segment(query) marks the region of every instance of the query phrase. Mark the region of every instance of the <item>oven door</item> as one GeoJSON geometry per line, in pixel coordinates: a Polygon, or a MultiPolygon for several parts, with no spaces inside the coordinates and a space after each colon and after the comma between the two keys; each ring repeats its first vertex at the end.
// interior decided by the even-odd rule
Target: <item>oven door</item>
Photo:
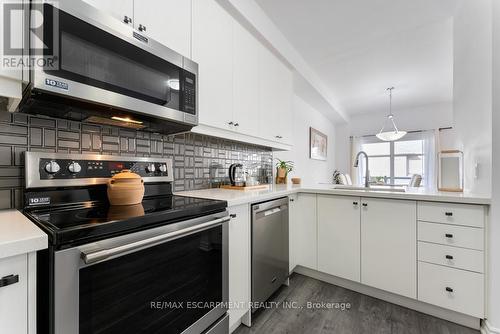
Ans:
{"type": "Polygon", "coordinates": [[[197,334],[202,333],[227,313],[228,289],[228,223],[230,219],[225,212],[207,217],[199,218],[56,252],[54,262],[54,306],[53,321],[55,334],[130,333],[173,333],[197,334]]]}
{"type": "Polygon", "coordinates": [[[31,15],[31,26],[39,27],[37,38],[31,41],[31,54],[45,60],[33,68],[31,81],[34,91],[45,92],[146,115],[194,125],[197,125],[197,112],[196,93],[198,68],[197,64],[106,14],[81,1],[60,1],[53,4],[46,3],[34,5],[42,15],[31,15]]]}

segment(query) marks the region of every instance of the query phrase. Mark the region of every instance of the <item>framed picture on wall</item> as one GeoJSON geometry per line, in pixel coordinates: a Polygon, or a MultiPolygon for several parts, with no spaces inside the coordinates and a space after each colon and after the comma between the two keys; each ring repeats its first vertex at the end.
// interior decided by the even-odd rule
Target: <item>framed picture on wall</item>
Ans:
{"type": "Polygon", "coordinates": [[[319,131],[311,127],[310,128],[310,158],[317,160],[327,160],[327,148],[328,140],[328,136],[319,131]]]}

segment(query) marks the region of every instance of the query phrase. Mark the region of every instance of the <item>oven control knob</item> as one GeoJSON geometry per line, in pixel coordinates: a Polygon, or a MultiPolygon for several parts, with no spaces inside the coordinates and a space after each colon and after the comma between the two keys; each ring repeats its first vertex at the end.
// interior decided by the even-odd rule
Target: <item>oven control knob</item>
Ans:
{"type": "Polygon", "coordinates": [[[156,168],[154,164],[150,163],[152,164],[148,164],[145,169],[147,173],[151,173],[155,172],[156,168]]]}
{"type": "Polygon", "coordinates": [[[68,169],[70,172],[75,174],[80,172],[82,168],[81,169],[81,165],[77,162],[72,162],[68,167],[68,169]]]}
{"type": "Polygon", "coordinates": [[[50,174],[54,174],[58,172],[60,169],[60,167],[58,163],[54,161],[50,161],[52,162],[48,162],[45,166],[45,171],[50,174]]]}
{"type": "Polygon", "coordinates": [[[161,164],[159,168],[159,169],[162,173],[166,173],[167,171],[167,165],[165,164],[161,164]]]}

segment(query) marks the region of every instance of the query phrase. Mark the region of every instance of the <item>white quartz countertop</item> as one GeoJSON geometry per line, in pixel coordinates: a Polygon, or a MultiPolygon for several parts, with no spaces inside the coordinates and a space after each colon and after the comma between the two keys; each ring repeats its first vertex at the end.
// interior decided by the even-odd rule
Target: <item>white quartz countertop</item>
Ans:
{"type": "Polygon", "coordinates": [[[35,251],[47,248],[48,244],[48,238],[46,234],[20,212],[16,210],[0,210],[0,258],[3,258],[35,251]]]}
{"type": "Polygon", "coordinates": [[[460,193],[431,191],[421,188],[409,188],[404,192],[361,190],[334,189],[334,185],[328,184],[317,184],[315,185],[270,185],[269,189],[253,190],[208,189],[188,191],[176,192],[175,195],[211,199],[224,200],[228,202],[228,206],[232,206],[249,203],[254,203],[264,201],[282,196],[286,196],[295,193],[310,193],[353,196],[382,198],[395,199],[402,199],[428,201],[458,203],[490,205],[491,198],[487,196],[468,193],[460,193]]]}

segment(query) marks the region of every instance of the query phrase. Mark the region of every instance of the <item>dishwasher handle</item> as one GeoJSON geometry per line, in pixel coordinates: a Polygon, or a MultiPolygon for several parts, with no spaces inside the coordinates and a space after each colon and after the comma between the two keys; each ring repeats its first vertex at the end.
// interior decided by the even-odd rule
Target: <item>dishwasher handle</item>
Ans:
{"type": "Polygon", "coordinates": [[[280,212],[282,211],[281,208],[282,207],[274,207],[276,208],[269,209],[265,211],[264,211],[263,215],[265,216],[269,216],[280,212]]]}
{"type": "Polygon", "coordinates": [[[263,208],[259,209],[259,207],[255,207],[254,210],[254,215],[265,216],[269,216],[283,211],[288,210],[288,204],[281,204],[283,205],[278,205],[266,208],[263,208]]]}
{"type": "Polygon", "coordinates": [[[288,210],[289,204],[288,197],[278,199],[256,204],[253,204],[252,207],[253,215],[257,215],[266,217],[280,212],[288,210]]]}

